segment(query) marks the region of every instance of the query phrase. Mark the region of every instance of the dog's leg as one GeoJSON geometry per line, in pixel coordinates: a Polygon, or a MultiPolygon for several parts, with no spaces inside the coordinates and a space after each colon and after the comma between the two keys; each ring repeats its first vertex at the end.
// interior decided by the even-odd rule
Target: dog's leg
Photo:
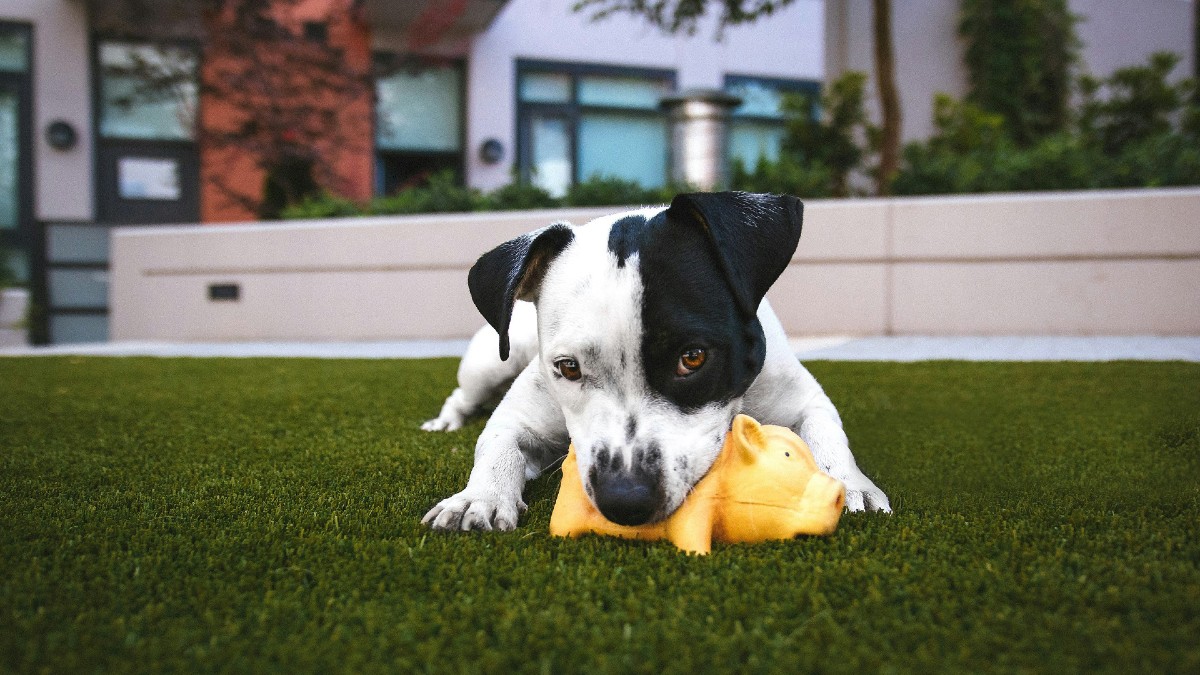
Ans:
{"type": "Polygon", "coordinates": [[[569,442],[564,420],[558,406],[551,400],[535,366],[530,365],[520,374],[481,434],[476,446],[474,464],[466,487],[459,493],[441,501],[424,516],[422,522],[437,530],[513,530],[517,525],[519,513],[525,509],[522,492],[526,480],[536,476],[557,457],[565,454],[569,442]]]}
{"type": "Polygon", "coordinates": [[[832,402],[807,370],[802,369],[816,389],[808,403],[801,408],[798,422],[791,427],[808,444],[819,467],[828,474],[842,481],[846,489],[846,508],[850,511],[860,511],[865,510],[891,512],[890,503],[885,493],[859,469],[852,453],[839,415],[832,402]]]}
{"type": "Polygon", "coordinates": [[[846,488],[846,508],[851,511],[869,510],[891,512],[890,503],[885,493],[858,468],[836,408],[815,378],[799,361],[788,345],[785,333],[768,302],[763,301],[758,315],[767,339],[767,354],[763,369],[744,399],[745,411],[761,422],[789,427],[808,444],[819,467],[825,472],[843,482],[846,488]]]}
{"type": "Polygon", "coordinates": [[[537,353],[536,314],[531,303],[519,302],[514,307],[512,326],[510,330],[511,352],[509,360],[503,361],[498,356],[498,334],[487,324],[473,336],[460,363],[457,375],[458,385],[446,399],[438,416],[423,423],[420,427],[426,431],[451,431],[461,428],[466,421],[500,399],[509,386],[537,353]]]}

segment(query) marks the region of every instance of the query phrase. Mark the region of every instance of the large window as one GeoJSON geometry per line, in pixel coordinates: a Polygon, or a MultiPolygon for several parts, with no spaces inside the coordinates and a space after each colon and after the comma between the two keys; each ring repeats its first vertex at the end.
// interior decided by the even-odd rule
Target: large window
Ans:
{"type": "Polygon", "coordinates": [[[725,77],[725,91],[741,98],[743,102],[734,112],[730,128],[728,151],[730,161],[741,161],[746,169],[753,170],[761,157],[769,161],[777,161],[786,130],[783,103],[785,95],[796,95],[804,98],[810,116],[815,117],[819,112],[819,100],[820,84],[810,81],[773,79],[730,75],[725,77]]]}
{"type": "Polygon", "coordinates": [[[194,51],[185,47],[105,41],[98,44],[98,58],[100,69],[100,133],[103,138],[181,141],[194,141],[198,106],[197,59],[194,51]]]}
{"type": "Polygon", "coordinates": [[[451,170],[461,173],[463,161],[463,103],[464,79],[461,61],[431,62],[427,60],[407,60],[389,55],[376,56],[376,148],[378,153],[377,192],[385,194],[419,182],[438,171],[451,170]]]}
{"type": "Polygon", "coordinates": [[[518,66],[518,161],[522,176],[556,196],[562,196],[573,183],[595,177],[612,177],[634,181],[647,188],[663,186],[668,176],[669,135],[666,115],[659,110],[659,99],[674,90],[674,75],[671,71],[618,68],[572,64],[520,62],[518,66]]]}

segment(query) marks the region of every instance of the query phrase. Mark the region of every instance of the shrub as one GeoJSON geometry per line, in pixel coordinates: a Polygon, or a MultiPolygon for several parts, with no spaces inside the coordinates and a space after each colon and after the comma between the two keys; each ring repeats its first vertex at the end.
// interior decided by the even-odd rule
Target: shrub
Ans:
{"type": "Polygon", "coordinates": [[[568,190],[564,200],[566,205],[575,206],[601,206],[647,204],[660,203],[671,200],[667,194],[671,188],[653,189],[642,188],[637,182],[609,176],[594,176],[586,180],[572,185],[568,190]]]}
{"type": "Polygon", "coordinates": [[[374,199],[367,208],[369,214],[400,214],[466,212],[481,210],[483,203],[483,195],[477,190],[460,185],[453,171],[447,170],[432,175],[426,185],[402,190],[393,195],[374,199]]]}
{"type": "Polygon", "coordinates": [[[324,192],[316,196],[311,196],[281,210],[280,219],[311,219],[345,217],[362,215],[363,207],[356,202],[324,192]]]}
{"type": "Polygon", "coordinates": [[[657,204],[669,202],[677,192],[690,191],[687,187],[670,185],[655,189],[642,188],[638,183],[612,177],[595,177],[572,186],[564,198],[558,200],[538,186],[517,180],[485,195],[478,190],[459,185],[454,172],[444,171],[431,177],[426,185],[404,189],[393,195],[376,198],[364,204],[325,193],[305,199],[283,210],[282,217],[288,219],[306,219],[354,216],[535,209],[568,206],[599,206],[657,204]]]}
{"type": "Polygon", "coordinates": [[[760,157],[752,172],[740,162],[734,162],[730,181],[735,189],[763,192],[787,193],[805,197],[843,197],[850,193],[850,178],[854,172],[863,171],[866,158],[875,151],[879,130],[868,123],[864,109],[866,74],[849,70],[832,83],[821,99],[820,109],[824,111],[820,119],[813,116],[814,105],[809,97],[793,94],[784,97],[783,112],[787,122],[787,129],[778,160],[773,162],[760,157]]]}
{"type": "Polygon", "coordinates": [[[1046,136],[1065,131],[1070,120],[1071,71],[1077,59],[1080,45],[1075,33],[1077,18],[1070,13],[1067,0],[962,0],[958,31],[965,44],[964,60],[969,82],[967,100],[987,112],[1000,115],[1017,145],[1027,146],[1046,136]]]}
{"type": "MultiPolygon", "coordinates": [[[[1080,79],[1080,89],[1083,102],[1080,108],[1079,131],[1092,143],[1098,145],[1109,155],[1119,154],[1131,146],[1174,131],[1174,121],[1191,98],[1195,84],[1191,79],[1172,84],[1167,80],[1181,59],[1176,54],[1160,52],[1150,56],[1146,64],[1118,69],[1108,79],[1101,80],[1087,76],[1080,79]],[[1106,94],[1105,98],[1097,98],[1100,93],[1106,94]]],[[[1185,113],[1185,125],[1194,123],[1197,108],[1193,103],[1190,113],[1185,113]]]]}
{"type": "Polygon", "coordinates": [[[833,196],[832,185],[834,181],[833,171],[823,163],[815,162],[808,164],[802,163],[790,155],[782,155],[777,162],[772,162],[761,156],[753,172],[748,172],[741,161],[735,161],[731,171],[731,184],[734,189],[752,192],[761,192],[787,194],[816,198],[833,196]]]}
{"type": "Polygon", "coordinates": [[[904,150],[904,165],[893,186],[896,194],[922,194],[1193,185],[1200,184],[1200,106],[1194,101],[1195,83],[1191,79],[1172,84],[1167,79],[1179,59],[1172,54],[1155,54],[1147,64],[1122,69],[1105,79],[1083,78],[1080,83],[1082,102],[1075,123],[1065,131],[1044,136],[1028,146],[1018,145],[1001,116],[985,112],[977,105],[940,95],[935,104],[935,133],[928,141],[909,144],[904,150]]]}
{"type": "Polygon", "coordinates": [[[561,201],[556,199],[545,190],[531,183],[518,180],[514,181],[484,196],[483,201],[483,207],[487,210],[520,210],[544,208],[553,208],[561,205],[561,201]]]}

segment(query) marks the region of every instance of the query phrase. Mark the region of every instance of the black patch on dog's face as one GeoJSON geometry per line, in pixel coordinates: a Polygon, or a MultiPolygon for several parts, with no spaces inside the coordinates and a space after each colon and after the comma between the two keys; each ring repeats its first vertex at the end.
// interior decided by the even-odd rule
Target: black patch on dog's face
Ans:
{"type": "Polygon", "coordinates": [[[608,243],[608,249],[616,256],[618,268],[625,268],[626,260],[633,254],[638,252],[640,234],[647,220],[641,215],[631,215],[616,221],[611,227],[608,243]]]}
{"type": "Polygon", "coordinates": [[[610,234],[610,244],[616,237],[625,242],[623,250],[639,252],[639,271],[643,284],[643,335],[641,353],[648,383],[653,390],[687,412],[711,403],[724,403],[745,393],[761,369],[765,356],[765,336],[757,317],[744,317],[721,270],[712,244],[704,232],[693,223],[678,222],[664,212],[647,221],[635,233],[630,222],[625,224],[620,235],[610,234]],[[704,365],[692,374],[682,377],[676,374],[681,353],[695,347],[703,348],[707,355],[704,365]]]}

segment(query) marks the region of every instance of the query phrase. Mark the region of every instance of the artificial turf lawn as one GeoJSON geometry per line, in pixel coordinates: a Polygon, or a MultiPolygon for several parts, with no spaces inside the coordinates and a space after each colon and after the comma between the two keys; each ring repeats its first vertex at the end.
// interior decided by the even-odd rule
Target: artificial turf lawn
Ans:
{"type": "Polygon", "coordinates": [[[1053,364],[809,364],[842,411],[859,462],[893,498],[894,515],[850,514],[832,537],[716,548],[710,557],[683,556],[667,543],[551,539],[546,532],[558,475],[546,475],[526,489],[529,510],[516,533],[431,534],[417,523],[429,505],[463,487],[481,422],[449,435],[419,432],[453,382],[455,361],[192,360],[50,358],[0,361],[0,671],[466,672],[957,671],[1197,672],[1200,662],[1200,365],[1173,363],[1053,364]]]}

